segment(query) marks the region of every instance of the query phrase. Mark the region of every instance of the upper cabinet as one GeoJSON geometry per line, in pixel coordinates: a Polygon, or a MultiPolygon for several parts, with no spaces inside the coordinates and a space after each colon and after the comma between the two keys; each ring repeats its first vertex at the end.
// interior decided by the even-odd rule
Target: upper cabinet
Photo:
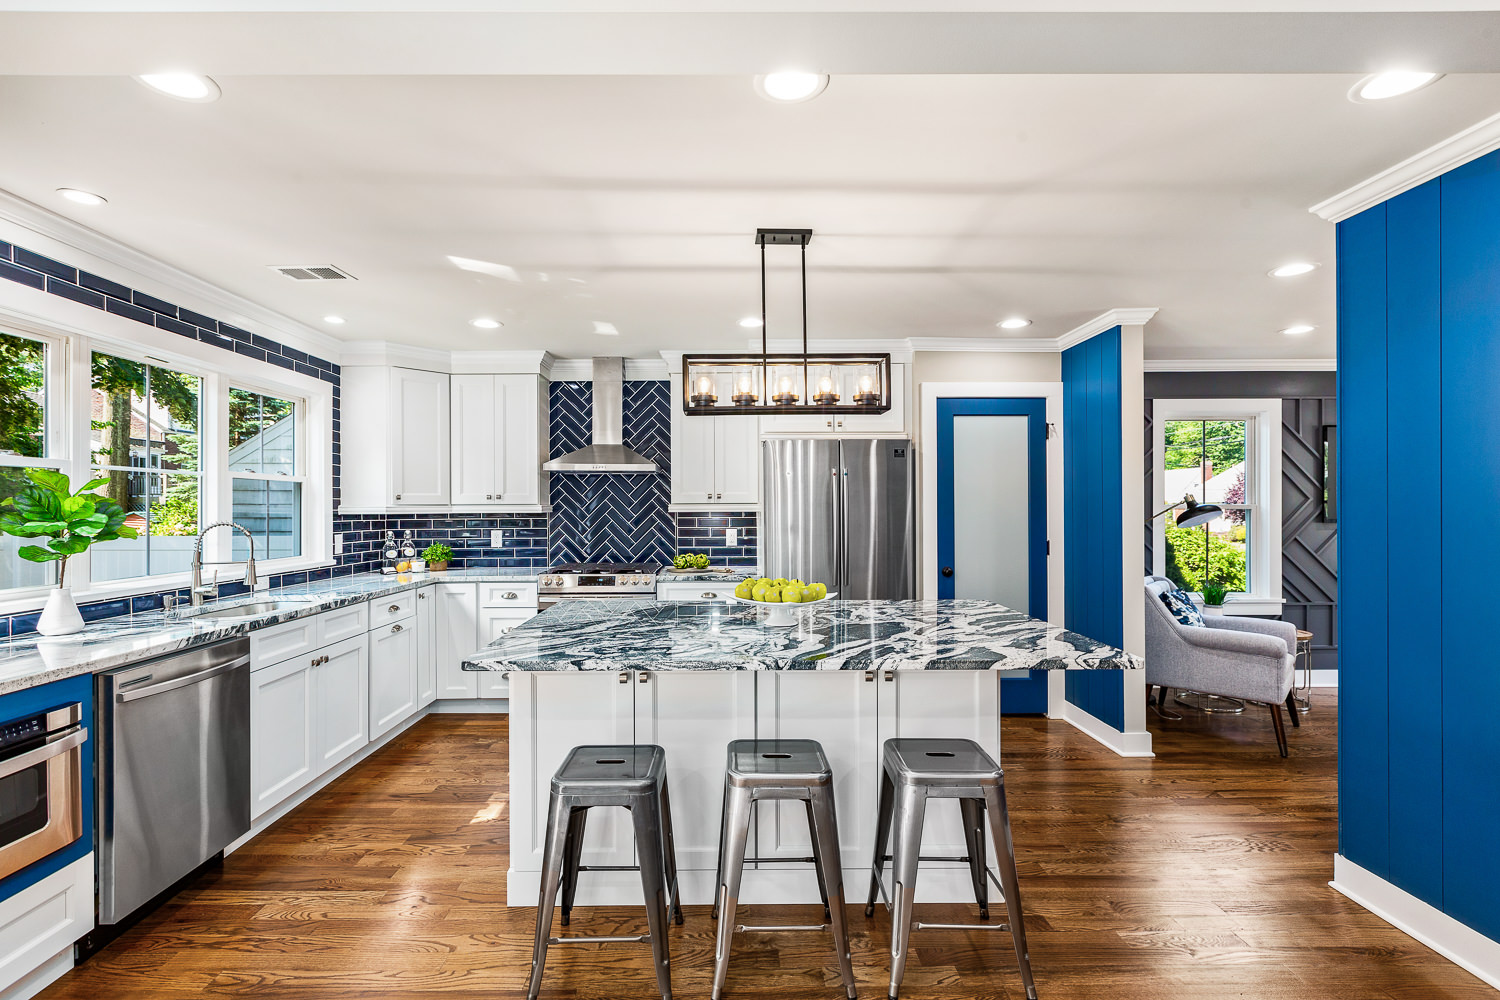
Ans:
{"type": "Polygon", "coordinates": [[[377,513],[407,509],[452,509],[541,510],[547,502],[546,475],[539,469],[547,454],[546,383],[539,375],[448,374],[397,366],[353,365],[342,368],[340,513],[377,513]]]}
{"type": "MultiPolygon", "coordinates": [[[[891,366],[892,394],[892,407],[884,413],[862,414],[830,414],[808,413],[769,414],[761,418],[760,431],[767,435],[803,435],[808,436],[873,435],[904,436],[909,434],[906,409],[908,365],[894,361],[891,366]]],[[[838,389],[843,400],[852,400],[855,387],[851,381],[838,389]]]]}
{"type": "Polygon", "coordinates": [[[549,450],[545,384],[541,377],[529,375],[462,375],[451,376],[452,505],[464,508],[538,506],[547,503],[546,476],[539,469],[549,450]]]}
{"type": "Polygon", "coordinates": [[[674,507],[693,509],[728,509],[741,510],[758,506],[760,498],[760,479],[759,418],[754,416],[685,416],[681,406],[682,376],[677,372],[671,376],[671,500],[674,507]]]}

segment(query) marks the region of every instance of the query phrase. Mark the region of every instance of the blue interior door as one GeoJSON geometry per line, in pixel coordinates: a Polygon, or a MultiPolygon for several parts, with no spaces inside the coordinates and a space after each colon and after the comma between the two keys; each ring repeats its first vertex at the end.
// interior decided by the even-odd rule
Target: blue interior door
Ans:
{"type": "MultiPolygon", "coordinates": [[[[938,400],[938,597],[991,600],[1044,620],[1047,616],[1046,428],[1044,399],[947,398],[938,400]]],[[[1006,714],[1043,713],[1047,709],[1046,671],[1031,671],[1029,677],[1003,678],[1001,709],[1006,714]]]]}

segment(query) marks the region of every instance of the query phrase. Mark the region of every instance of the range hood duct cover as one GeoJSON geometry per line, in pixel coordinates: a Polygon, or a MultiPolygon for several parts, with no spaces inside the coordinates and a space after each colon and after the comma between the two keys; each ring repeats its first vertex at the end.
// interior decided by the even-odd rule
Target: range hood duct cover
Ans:
{"type": "Polygon", "coordinates": [[[542,465],[542,471],[570,473],[653,473],[659,470],[656,463],[641,456],[623,445],[623,400],[624,360],[620,358],[597,358],[592,359],[593,372],[592,399],[593,443],[587,446],[550,460],[542,465]]]}

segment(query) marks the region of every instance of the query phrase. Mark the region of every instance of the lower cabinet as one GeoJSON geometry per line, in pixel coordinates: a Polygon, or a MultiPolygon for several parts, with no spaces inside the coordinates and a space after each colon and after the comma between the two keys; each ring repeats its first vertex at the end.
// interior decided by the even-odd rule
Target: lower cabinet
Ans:
{"type": "Polygon", "coordinates": [[[288,660],[255,669],[251,674],[251,757],[252,817],[260,816],[319,775],[362,748],[369,741],[367,680],[368,666],[365,636],[360,635],[288,660]]]}
{"type": "Polygon", "coordinates": [[[418,643],[420,631],[415,618],[372,629],[369,634],[369,733],[371,740],[380,737],[417,710],[419,681],[418,643]]]}
{"type": "Polygon", "coordinates": [[[419,708],[429,706],[437,697],[437,652],[435,587],[428,586],[417,591],[416,616],[417,673],[417,704],[419,708]]]}
{"type": "MultiPolygon", "coordinates": [[[[509,608],[494,609],[484,608],[479,611],[478,643],[476,649],[488,645],[501,636],[529,620],[536,613],[530,610],[520,611],[509,608]]],[[[509,681],[505,672],[478,672],[477,697],[482,698],[509,698],[509,681]]]]}
{"type": "Polygon", "coordinates": [[[438,584],[435,588],[436,673],[437,699],[472,699],[478,696],[478,673],[463,671],[461,667],[463,659],[479,649],[477,588],[474,584],[438,584]]]}

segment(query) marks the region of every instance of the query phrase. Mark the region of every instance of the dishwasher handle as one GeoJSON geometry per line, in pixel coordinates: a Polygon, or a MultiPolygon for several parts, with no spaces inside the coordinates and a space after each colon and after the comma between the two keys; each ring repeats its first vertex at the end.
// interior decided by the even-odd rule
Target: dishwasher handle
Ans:
{"type": "Polygon", "coordinates": [[[237,669],[250,664],[250,656],[247,654],[231,660],[188,675],[147,687],[116,692],[116,703],[125,703],[182,688],[237,669]]]}

